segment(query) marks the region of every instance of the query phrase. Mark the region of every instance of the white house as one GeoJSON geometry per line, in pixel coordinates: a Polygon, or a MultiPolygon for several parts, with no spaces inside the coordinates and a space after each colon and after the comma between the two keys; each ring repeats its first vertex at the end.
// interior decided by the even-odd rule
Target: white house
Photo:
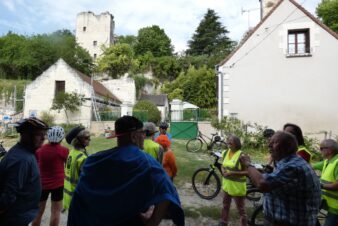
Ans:
{"type": "Polygon", "coordinates": [[[33,116],[40,117],[42,112],[48,112],[54,115],[56,123],[66,123],[67,119],[65,113],[61,111],[50,110],[54,98],[58,92],[76,93],[82,95],[84,101],[79,111],[72,114],[68,113],[70,123],[80,123],[89,128],[93,113],[93,103],[96,103],[99,108],[101,104],[113,106],[119,106],[121,103],[119,99],[115,96],[106,88],[103,85],[80,72],[72,68],[64,60],[60,59],[51,66],[26,87],[25,94],[24,117],[33,116]]]}
{"type": "Polygon", "coordinates": [[[168,119],[169,109],[169,103],[168,98],[166,94],[155,95],[145,94],[141,94],[140,99],[141,100],[147,100],[155,104],[160,112],[161,112],[161,121],[165,121],[168,119]]]}
{"type": "Polygon", "coordinates": [[[235,116],[242,120],[254,122],[280,130],[285,122],[297,123],[305,132],[312,133],[323,131],[331,131],[333,135],[338,135],[338,92],[337,88],[338,80],[338,72],[337,68],[338,58],[338,35],[324,25],[294,0],[281,0],[274,5],[271,10],[231,54],[218,65],[218,99],[219,119],[230,115],[235,116]]]}

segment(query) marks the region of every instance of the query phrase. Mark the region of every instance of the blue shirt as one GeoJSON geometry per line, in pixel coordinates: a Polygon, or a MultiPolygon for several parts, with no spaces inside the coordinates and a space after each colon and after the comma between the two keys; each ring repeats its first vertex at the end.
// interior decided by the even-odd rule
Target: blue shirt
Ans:
{"type": "Polygon", "coordinates": [[[270,221],[289,225],[300,226],[315,226],[321,200],[321,192],[319,179],[309,164],[303,159],[294,154],[284,158],[278,162],[274,171],[270,174],[265,174],[264,176],[271,190],[270,192],[264,194],[264,200],[263,205],[265,217],[270,221]]]}
{"type": "Polygon", "coordinates": [[[145,211],[152,205],[159,203],[166,200],[170,200],[169,211],[170,215],[176,225],[180,226],[184,225],[184,214],[181,208],[179,198],[177,192],[170,179],[159,163],[152,157],[144,153],[138,148],[132,145],[128,146],[115,148],[94,154],[87,158],[83,168],[79,182],[73,196],[68,217],[68,226],[91,226],[96,225],[105,226],[126,225],[125,222],[145,211]]]}
{"type": "Polygon", "coordinates": [[[41,185],[39,171],[36,159],[33,151],[18,143],[11,148],[2,160],[0,164],[1,171],[0,200],[0,210],[5,210],[5,212],[0,215],[0,226],[11,225],[28,225],[36,216],[38,212],[41,192],[41,185]]]}

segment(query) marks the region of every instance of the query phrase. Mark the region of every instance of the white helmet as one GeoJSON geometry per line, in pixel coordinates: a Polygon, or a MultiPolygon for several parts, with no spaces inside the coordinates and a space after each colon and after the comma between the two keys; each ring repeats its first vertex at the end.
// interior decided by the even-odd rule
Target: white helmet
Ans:
{"type": "Polygon", "coordinates": [[[62,127],[58,126],[54,126],[50,128],[47,133],[47,137],[50,143],[60,143],[64,137],[65,135],[64,129],[62,127]]]}

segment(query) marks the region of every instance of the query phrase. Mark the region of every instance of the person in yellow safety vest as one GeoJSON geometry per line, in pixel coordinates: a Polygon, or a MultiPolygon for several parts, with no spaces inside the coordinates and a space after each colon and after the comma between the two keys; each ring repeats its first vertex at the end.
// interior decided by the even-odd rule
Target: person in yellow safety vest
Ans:
{"type": "Polygon", "coordinates": [[[79,126],[74,128],[67,134],[66,139],[67,143],[72,145],[73,147],[69,153],[66,163],[65,170],[64,190],[63,207],[65,210],[69,209],[73,193],[74,192],[79,179],[83,164],[88,156],[87,151],[86,153],[86,148],[89,144],[90,140],[90,135],[89,131],[85,130],[85,128],[79,126]]]}
{"type": "Polygon", "coordinates": [[[156,132],[156,127],[154,123],[152,122],[146,122],[143,128],[146,134],[146,137],[144,141],[144,152],[148,153],[150,155],[154,158],[160,163],[162,164],[162,162],[164,150],[160,144],[159,144],[154,141],[154,135],[157,131],[156,132]]]}
{"type": "Polygon", "coordinates": [[[302,132],[301,128],[294,124],[288,123],[284,125],[283,130],[283,131],[288,132],[292,134],[296,137],[298,144],[298,149],[296,153],[299,156],[309,163],[311,163],[312,159],[312,154],[305,146],[304,138],[302,132]]]}
{"type": "Polygon", "coordinates": [[[232,135],[227,138],[227,143],[230,149],[224,152],[223,151],[223,155],[222,174],[223,174],[222,187],[224,192],[223,205],[222,211],[221,220],[218,225],[220,226],[224,226],[228,225],[229,219],[229,212],[232,199],[234,199],[237,209],[240,215],[240,226],[247,226],[247,216],[245,210],[245,197],[247,188],[246,185],[246,177],[247,173],[244,169],[239,161],[239,158],[241,154],[241,143],[239,138],[233,135],[232,135]]]}
{"type": "Polygon", "coordinates": [[[337,141],[330,139],[326,139],[321,142],[320,146],[320,150],[322,155],[325,160],[324,161],[313,164],[313,168],[322,171],[321,177],[322,197],[324,201],[324,208],[327,207],[328,213],[324,226],[338,226],[338,145],[337,141]]]}

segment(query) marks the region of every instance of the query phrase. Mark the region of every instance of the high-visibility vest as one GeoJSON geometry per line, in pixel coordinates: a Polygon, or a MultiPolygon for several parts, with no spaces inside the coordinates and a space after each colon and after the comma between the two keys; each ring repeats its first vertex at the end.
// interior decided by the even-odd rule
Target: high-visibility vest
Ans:
{"type": "MultiPolygon", "coordinates": [[[[232,176],[224,177],[223,175],[222,183],[222,187],[225,192],[232,196],[245,196],[246,194],[246,177],[244,176],[232,176]]],[[[222,166],[227,170],[234,171],[241,171],[242,167],[239,161],[239,158],[241,154],[240,150],[236,151],[232,157],[231,159],[229,155],[230,151],[230,150],[226,152],[223,162],[222,166]]]]}
{"type": "MultiPolygon", "coordinates": [[[[321,183],[325,184],[337,182],[336,181],[334,173],[338,163],[338,156],[334,161],[330,162],[327,160],[324,161],[324,166],[322,172],[321,179],[321,183]]],[[[327,203],[328,207],[328,211],[336,215],[338,215],[338,191],[333,191],[322,189],[322,197],[327,203]]]]}
{"type": "Polygon", "coordinates": [[[65,168],[64,192],[63,202],[63,206],[64,210],[69,208],[73,193],[74,193],[80,174],[81,168],[87,156],[84,152],[74,149],[72,149],[69,154],[67,160],[65,168]]]}
{"type": "Polygon", "coordinates": [[[144,142],[144,151],[150,155],[154,158],[159,161],[159,155],[160,145],[152,140],[150,139],[145,139],[144,142]]]}
{"type": "Polygon", "coordinates": [[[298,148],[297,152],[301,151],[305,151],[308,155],[309,153],[310,158],[309,163],[311,163],[313,155],[305,146],[301,145],[298,147],[298,148]]]}

